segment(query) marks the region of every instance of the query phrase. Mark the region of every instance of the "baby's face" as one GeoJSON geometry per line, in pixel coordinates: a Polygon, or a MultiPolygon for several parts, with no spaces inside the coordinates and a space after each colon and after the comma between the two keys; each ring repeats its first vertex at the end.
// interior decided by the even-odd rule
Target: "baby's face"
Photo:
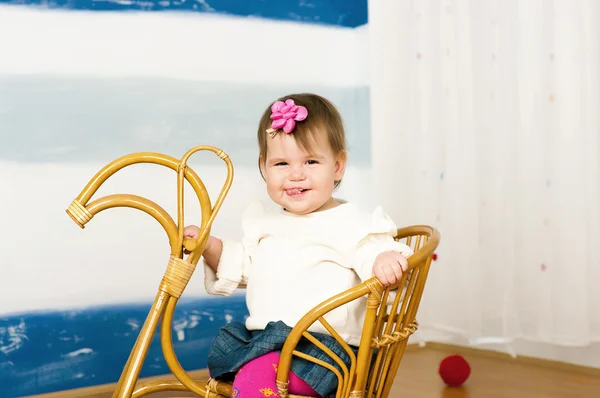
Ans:
{"type": "Polygon", "coordinates": [[[280,132],[273,138],[268,138],[266,159],[262,164],[263,172],[266,182],[268,194],[272,200],[287,210],[295,214],[306,214],[327,208],[331,203],[335,181],[341,180],[344,174],[346,158],[344,154],[336,156],[333,152],[325,134],[319,134],[315,143],[313,153],[309,153],[299,147],[292,135],[280,132]]]}

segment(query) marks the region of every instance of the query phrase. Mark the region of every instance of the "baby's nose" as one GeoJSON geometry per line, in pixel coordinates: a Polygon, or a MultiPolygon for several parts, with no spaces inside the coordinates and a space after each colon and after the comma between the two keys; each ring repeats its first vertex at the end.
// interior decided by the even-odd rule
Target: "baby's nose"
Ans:
{"type": "Polygon", "coordinates": [[[290,173],[289,178],[294,181],[301,180],[305,179],[305,174],[303,168],[299,167],[295,167],[297,168],[293,168],[290,173]]]}

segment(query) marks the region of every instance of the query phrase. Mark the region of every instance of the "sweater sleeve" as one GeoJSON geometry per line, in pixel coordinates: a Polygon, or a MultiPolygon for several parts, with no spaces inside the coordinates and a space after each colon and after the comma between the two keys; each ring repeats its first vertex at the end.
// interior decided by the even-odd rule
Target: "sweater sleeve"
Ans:
{"type": "Polygon", "coordinates": [[[397,251],[407,258],[413,254],[413,250],[408,246],[393,239],[397,233],[397,227],[391,218],[385,213],[381,207],[377,207],[373,213],[371,219],[366,221],[363,235],[358,244],[356,251],[355,270],[363,282],[373,276],[373,265],[376,258],[379,254],[388,251],[397,251]]]}
{"type": "Polygon", "coordinates": [[[222,242],[223,247],[222,252],[216,272],[204,262],[205,280],[205,287],[207,292],[212,295],[230,296],[236,289],[244,287],[247,282],[248,276],[252,263],[252,255],[257,245],[260,238],[260,220],[265,210],[259,202],[253,202],[245,211],[242,218],[242,224],[244,236],[241,242],[233,240],[227,238],[219,237],[222,242]]]}

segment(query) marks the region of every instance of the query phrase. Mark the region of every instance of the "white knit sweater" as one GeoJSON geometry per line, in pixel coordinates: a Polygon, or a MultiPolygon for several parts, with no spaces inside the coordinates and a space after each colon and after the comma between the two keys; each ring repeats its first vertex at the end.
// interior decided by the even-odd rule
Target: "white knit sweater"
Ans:
{"type": "MultiPolygon", "coordinates": [[[[299,216],[288,212],[272,203],[257,202],[250,204],[243,216],[243,241],[237,242],[222,238],[223,250],[217,273],[205,264],[205,286],[211,295],[230,295],[241,285],[247,285],[246,297],[249,314],[245,326],[250,330],[261,330],[271,321],[282,321],[292,327],[315,305],[373,276],[372,271],[373,263],[378,254],[390,250],[398,251],[408,258],[413,252],[408,246],[394,241],[396,226],[380,207],[369,213],[350,203],[344,203],[332,209],[299,216]]],[[[365,313],[365,298],[329,312],[325,318],[350,345],[358,345],[365,313]]],[[[309,330],[324,333],[328,332],[317,322],[309,330]]]]}

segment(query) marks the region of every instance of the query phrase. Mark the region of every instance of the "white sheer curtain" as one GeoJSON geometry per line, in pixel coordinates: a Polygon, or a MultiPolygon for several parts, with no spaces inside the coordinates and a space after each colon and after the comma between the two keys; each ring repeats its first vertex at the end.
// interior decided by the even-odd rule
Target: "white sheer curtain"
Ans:
{"type": "Polygon", "coordinates": [[[375,195],[400,225],[426,223],[438,227],[443,235],[437,259],[433,264],[420,311],[421,338],[434,340],[453,336],[471,344],[498,343],[510,352],[518,340],[557,346],[584,347],[600,340],[600,2],[594,0],[414,0],[372,0],[369,9],[372,148],[375,195]]]}

